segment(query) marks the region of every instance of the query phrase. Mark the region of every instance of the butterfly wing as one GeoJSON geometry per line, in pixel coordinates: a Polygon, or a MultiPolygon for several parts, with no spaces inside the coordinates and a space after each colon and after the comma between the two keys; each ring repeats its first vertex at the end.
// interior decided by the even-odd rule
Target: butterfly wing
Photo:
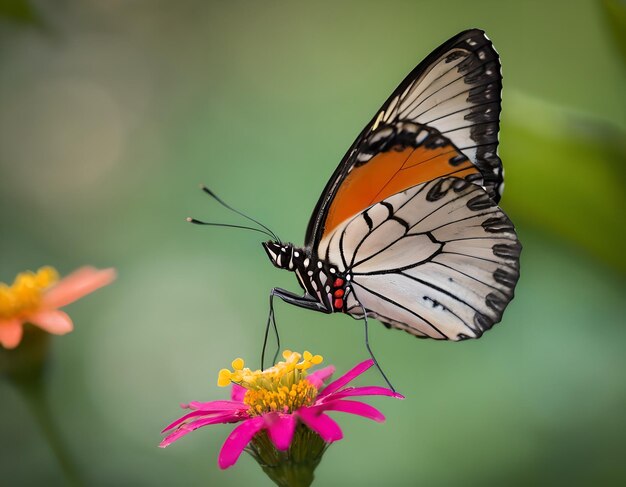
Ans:
{"type": "Polygon", "coordinates": [[[356,318],[362,318],[364,313],[392,327],[402,329],[416,336],[455,340],[479,337],[501,319],[504,309],[512,299],[519,274],[519,258],[521,247],[512,224],[482,187],[454,177],[447,177],[421,184],[387,198],[340,224],[320,242],[319,253],[350,276],[350,289],[345,293],[346,311],[356,318]]]}
{"type": "Polygon", "coordinates": [[[490,41],[481,30],[473,29],[461,33],[446,42],[434,51],[407,76],[365,128],[348,151],[326,186],[315,208],[306,232],[305,246],[315,249],[321,240],[348,218],[398,192],[438,177],[451,176],[461,177],[480,185],[497,203],[503,178],[501,162],[497,154],[500,106],[501,79],[499,58],[490,41]]]}

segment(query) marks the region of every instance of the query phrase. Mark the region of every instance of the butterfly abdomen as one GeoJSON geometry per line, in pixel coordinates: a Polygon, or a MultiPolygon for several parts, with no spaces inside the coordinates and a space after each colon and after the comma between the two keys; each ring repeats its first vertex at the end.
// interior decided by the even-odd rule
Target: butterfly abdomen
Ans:
{"type": "Polygon", "coordinates": [[[345,276],[341,274],[338,267],[315,257],[304,249],[299,249],[304,258],[295,260],[296,265],[294,270],[300,284],[307,293],[316,298],[324,307],[328,313],[345,311],[345,302],[346,296],[349,291],[349,286],[345,276]]]}

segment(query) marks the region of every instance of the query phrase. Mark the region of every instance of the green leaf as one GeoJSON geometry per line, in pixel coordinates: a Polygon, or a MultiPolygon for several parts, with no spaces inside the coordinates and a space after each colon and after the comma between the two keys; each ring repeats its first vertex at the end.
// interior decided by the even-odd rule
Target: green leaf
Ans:
{"type": "Polygon", "coordinates": [[[0,0],[0,18],[7,19],[25,24],[37,24],[39,20],[33,8],[28,0],[0,0]]]}
{"type": "Polygon", "coordinates": [[[602,2],[608,23],[618,48],[621,54],[622,60],[626,64],[626,3],[622,0],[603,0],[602,2]]]}
{"type": "Polygon", "coordinates": [[[531,224],[574,242],[621,271],[626,271],[626,256],[623,251],[626,234],[624,219],[626,212],[625,180],[626,156],[625,134],[622,130],[609,124],[564,111],[522,96],[509,97],[506,113],[516,114],[502,121],[501,152],[505,163],[507,184],[502,204],[512,215],[513,220],[531,224]]]}

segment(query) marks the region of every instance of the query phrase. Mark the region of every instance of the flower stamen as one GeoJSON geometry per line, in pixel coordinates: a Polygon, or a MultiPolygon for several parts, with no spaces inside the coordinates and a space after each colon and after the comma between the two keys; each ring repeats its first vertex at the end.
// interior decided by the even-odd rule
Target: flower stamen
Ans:
{"type": "Polygon", "coordinates": [[[256,415],[272,412],[292,413],[294,411],[303,406],[309,406],[313,403],[318,391],[307,379],[302,379],[297,383],[293,384],[290,388],[283,386],[273,390],[264,388],[254,389],[250,389],[246,392],[243,402],[250,407],[249,414],[256,415]]]}
{"type": "Polygon", "coordinates": [[[0,283],[0,320],[20,318],[37,309],[41,305],[42,295],[44,291],[56,283],[59,278],[57,271],[49,265],[41,268],[35,273],[29,271],[18,274],[10,287],[4,283],[0,283]]]}
{"type": "Polygon", "coordinates": [[[302,354],[288,350],[284,350],[283,355],[284,360],[265,370],[252,370],[244,368],[245,362],[240,358],[235,359],[231,364],[234,370],[223,369],[218,373],[218,386],[227,386],[232,382],[248,389],[244,398],[244,403],[249,406],[249,414],[254,416],[270,412],[277,412],[290,413],[303,406],[308,406],[312,404],[318,392],[317,388],[306,379],[307,369],[322,362],[322,356],[313,354],[307,351],[302,354]]]}

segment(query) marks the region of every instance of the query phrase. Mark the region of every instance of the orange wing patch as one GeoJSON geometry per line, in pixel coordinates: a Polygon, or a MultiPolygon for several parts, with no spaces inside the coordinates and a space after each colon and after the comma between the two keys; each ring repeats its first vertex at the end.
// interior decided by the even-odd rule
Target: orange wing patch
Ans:
{"type": "Polygon", "coordinates": [[[377,154],[361,166],[354,166],[342,183],[333,200],[328,212],[322,237],[326,235],[342,222],[369,207],[395,194],[421,183],[445,176],[452,176],[463,178],[469,175],[479,173],[478,169],[450,143],[432,149],[422,145],[416,147],[399,147],[377,154]]]}

